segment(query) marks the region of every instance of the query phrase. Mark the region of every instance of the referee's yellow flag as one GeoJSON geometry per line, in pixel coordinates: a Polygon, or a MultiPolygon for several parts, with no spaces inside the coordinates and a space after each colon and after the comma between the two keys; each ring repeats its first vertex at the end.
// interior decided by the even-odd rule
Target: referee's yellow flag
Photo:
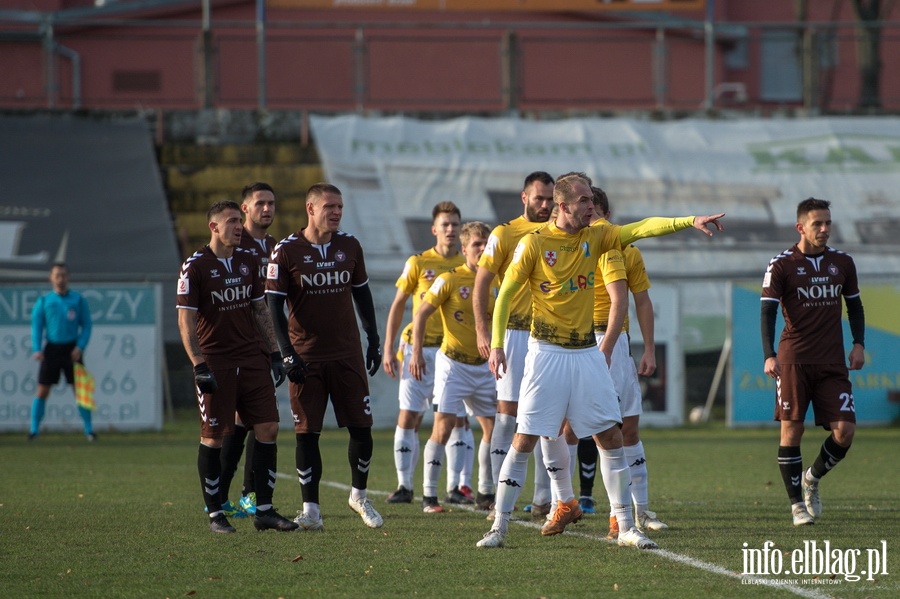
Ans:
{"type": "Polygon", "coordinates": [[[94,392],[95,386],[94,378],[81,363],[74,363],[74,370],[75,382],[74,386],[77,405],[89,410],[95,410],[94,392]]]}

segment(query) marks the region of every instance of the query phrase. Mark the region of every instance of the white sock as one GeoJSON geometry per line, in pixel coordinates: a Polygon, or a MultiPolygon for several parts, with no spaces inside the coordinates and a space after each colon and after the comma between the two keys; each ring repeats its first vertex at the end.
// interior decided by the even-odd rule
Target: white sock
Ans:
{"type": "Polygon", "coordinates": [[[417,434],[414,429],[404,429],[396,426],[393,445],[395,466],[397,472],[398,484],[408,489],[412,489],[412,484],[414,469],[414,462],[418,452],[417,434]]]}
{"type": "Polygon", "coordinates": [[[492,472],[491,453],[490,441],[482,438],[479,444],[478,457],[479,469],[478,488],[478,492],[482,494],[489,494],[494,493],[494,484],[492,472]]]}
{"type": "Polygon", "coordinates": [[[535,447],[534,453],[534,489],[532,505],[544,505],[550,503],[553,498],[551,488],[551,480],[546,468],[543,451],[544,441],[542,437],[540,441],[535,447]]]}
{"type": "Polygon", "coordinates": [[[570,458],[569,447],[564,437],[560,436],[554,439],[541,438],[540,443],[542,448],[545,470],[552,485],[554,501],[566,502],[572,500],[574,496],[570,466],[570,458]]]}
{"type": "Polygon", "coordinates": [[[367,493],[365,489],[358,489],[354,487],[351,487],[351,494],[350,499],[356,502],[363,500],[367,497],[367,493]]]}
{"type": "Polygon", "coordinates": [[[569,454],[570,460],[570,476],[574,477],[578,467],[577,452],[578,445],[576,441],[576,444],[572,445],[568,445],[569,454]]]}
{"type": "Polygon", "coordinates": [[[499,490],[498,482],[503,463],[509,451],[516,428],[516,421],[514,416],[503,414],[498,412],[495,419],[495,425],[491,439],[491,460],[494,488],[499,490]]]}
{"type": "Polygon", "coordinates": [[[424,497],[436,497],[437,493],[438,483],[445,455],[445,446],[435,442],[430,439],[426,443],[423,455],[424,469],[423,494],[424,497]]]}
{"type": "Polygon", "coordinates": [[[496,499],[496,506],[495,510],[498,514],[502,512],[511,513],[521,491],[526,478],[528,462],[530,452],[518,452],[514,447],[510,447],[499,474],[499,484],[496,499]]]}
{"type": "Polygon", "coordinates": [[[626,459],[629,466],[630,474],[632,482],[631,489],[631,493],[633,501],[636,507],[636,512],[641,513],[647,511],[649,503],[648,480],[648,474],[645,455],[642,443],[639,441],[636,445],[624,447],[626,459]]]}
{"type": "Polygon", "coordinates": [[[474,464],[475,452],[475,446],[474,435],[471,427],[464,427],[464,438],[466,445],[462,469],[460,470],[459,485],[471,488],[471,477],[474,464]]]}
{"type": "Polygon", "coordinates": [[[609,501],[618,523],[620,531],[626,531],[634,526],[631,504],[630,487],[630,473],[623,448],[607,450],[600,448],[599,453],[600,470],[609,501]]]}
{"type": "Polygon", "coordinates": [[[303,511],[313,519],[317,519],[321,518],[320,507],[318,503],[304,502],[303,505],[303,511]]]}
{"type": "Polygon", "coordinates": [[[460,481],[461,471],[464,467],[466,451],[465,430],[464,426],[453,427],[451,435],[446,446],[447,468],[447,493],[460,485],[460,481]]]}

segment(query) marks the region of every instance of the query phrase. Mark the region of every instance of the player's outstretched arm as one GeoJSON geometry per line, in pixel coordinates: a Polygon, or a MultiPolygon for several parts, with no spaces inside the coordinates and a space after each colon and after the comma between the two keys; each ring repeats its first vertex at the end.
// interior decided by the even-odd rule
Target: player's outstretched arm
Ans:
{"type": "Polygon", "coordinates": [[[724,232],[724,226],[718,221],[725,216],[725,213],[720,213],[715,215],[699,216],[694,217],[693,227],[700,230],[709,236],[713,236],[713,232],[709,225],[713,226],[720,232],[724,232]]]}

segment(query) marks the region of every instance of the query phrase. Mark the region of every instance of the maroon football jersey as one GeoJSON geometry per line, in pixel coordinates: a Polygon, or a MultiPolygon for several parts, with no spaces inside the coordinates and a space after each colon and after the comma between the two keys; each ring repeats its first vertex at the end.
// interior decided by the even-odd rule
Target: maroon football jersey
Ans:
{"type": "Polygon", "coordinates": [[[357,239],[340,231],[333,234],[329,243],[322,245],[311,244],[299,231],[278,243],[270,258],[267,275],[266,293],[285,295],[289,311],[289,334],[292,345],[304,360],[313,361],[348,357],[361,354],[361,345],[351,289],[366,284],[368,280],[362,249],[357,239]]]}
{"type": "Polygon", "coordinates": [[[259,275],[264,283],[266,276],[266,269],[271,252],[273,251],[277,241],[272,235],[266,234],[262,240],[255,239],[245,228],[241,238],[240,247],[251,252],[256,257],[260,264],[259,275]]]}
{"type": "Polygon", "coordinates": [[[766,272],[762,289],[762,301],[779,301],[785,324],[777,350],[779,362],[802,364],[842,364],[846,361],[841,320],[842,310],[842,298],[851,298],[860,295],[856,268],[853,259],[846,253],[829,248],[820,254],[806,257],[796,244],[771,260],[766,272]]]}
{"type": "Polygon", "coordinates": [[[257,328],[252,311],[251,302],[264,300],[264,279],[260,278],[257,259],[252,253],[236,247],[230,259],[218,259],[208,245],[196,252],[183,263],[177,285],[177,308],[198,310],[197,331],[200,347],[204,355],[227,355],[237,367],[247,358],[258,359],[259,352],[268,353],[257,328]]]}

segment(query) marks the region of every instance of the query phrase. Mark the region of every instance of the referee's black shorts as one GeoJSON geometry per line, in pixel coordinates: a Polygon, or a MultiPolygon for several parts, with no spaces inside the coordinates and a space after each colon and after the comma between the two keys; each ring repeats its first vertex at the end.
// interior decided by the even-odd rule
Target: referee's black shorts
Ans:
{"type": "Polygon", "coordinates": [[[64,373],[66,381],[70,385],[74,385],[74,380],[73,363],[71,355],[72,351],[76,347],[76,343],[59,344],[48,343],[44,349],[43,354],[43,359],[40,365],[38,377],[38,383],[42,385],[53,386],[59,382],[60,372],[64,373]]]}

